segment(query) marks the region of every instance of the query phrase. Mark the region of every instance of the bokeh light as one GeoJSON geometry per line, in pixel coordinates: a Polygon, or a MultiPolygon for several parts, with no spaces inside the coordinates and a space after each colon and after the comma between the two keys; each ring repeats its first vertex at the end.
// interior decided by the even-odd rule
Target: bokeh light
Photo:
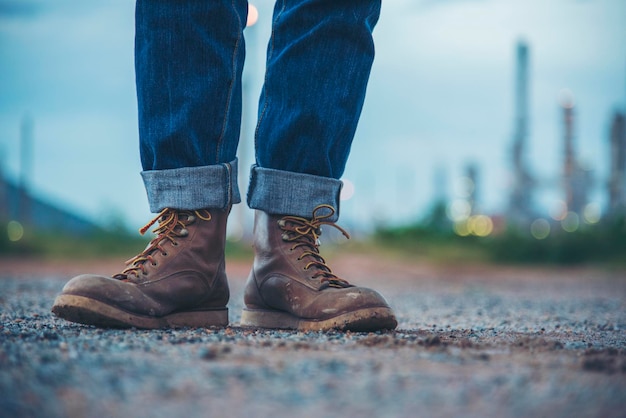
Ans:
{"type": "Polygon", "coordinates": [[[533,221],[530,228],[531,235],[535,238],[540,240],[548,237],[551,229],[550,224],[546,219],[540,218],[533,221]]]}
{"type": "Polygon", "coordinates": [[[461,221],[455,222],[453,228],[455,233],[460,236],[464,237],[470,235],[470,231],[468,227],[468,222],[467,220],[463,220],[461,221]]]}
{"type": "Polygon", "coordinates": [[[553,203],[549,209],[550,216],[555,220],[558,221],[562,221],[567,215],[567,206],[565,202],[561,200],[558,200],[553,203]]]}
{"type": "Polygon", "coordinates": [[[449,218],[454,222],[460,222],[466,220],[469,216],[471,212],[471,206],[467,200],[461,199],[457,199],[450,203],[447,209],[447,214],[449,218]]]}
{"type": "Polygon", "coordinates": [[[577,213],[569,211],[566,215],[561,221],[561,228],[567,232],[575,232],[579,228],[580,224],[580,219],[577,213]]]}
{"type": "Polygon", "coordinates": [[[22,239],[24,235],[24,229],[21,223],[17,221],[13,220],[8,222],[7,226],[7,230],[8,238],[10,241],[14,242],[18,241],[22,239]]]}
{"type": "Polygon", "coordinates": [[[469,218],[468,222],[468,226],[471,233],[476,236],[481,237],[485,237],[491,234],[493,230],[493,223],[490,217],[483,215],[476,215],[469,218]]]}
{"type": "Polygon", "coordinates": [[[248,3],[248,14],[246,26],[249,27],[253,26],[258,20],[259,15],[258,10],[253,4],[248,3]]]}
{"type": "Polygon", "coordinates": [[[352,198],[355,192],[355,188],[353,182],[347,179],[342,179],[343,185],[343,186],[340,193],[340,200],[344,201],[348,200],[352,198]]]}
{"type": "Polygon", "coordinates": [[[488,216],[484,215],[473,215],[468,218],[461,220],[455,222],[453,226],[454,231],[457,235],[462,236],[475,235],[473,236],[484,237],[489,236],[493,232],[494,226],[492,219],[488,216]]]}
{"type": "Polygon", "coordinates": [[[583,218],[586,223],[591,224],[595,224],[599,222],[601,218],[601,213],[600,204],[593,202],[586,205],[583,210],[583,218]]]}

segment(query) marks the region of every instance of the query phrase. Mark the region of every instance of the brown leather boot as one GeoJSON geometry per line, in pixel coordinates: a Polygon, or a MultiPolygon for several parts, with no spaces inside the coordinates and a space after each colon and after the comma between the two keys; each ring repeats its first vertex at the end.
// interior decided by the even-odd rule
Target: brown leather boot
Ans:
{"type": "Polygon", "coordinates": [[[394,329],[398,324],[390,307],[380,294],[367,288],[353,286],[333,273],[319,252],[320,225],[331,225],[339,229],[348,237],[346,232],[334,224],[324,220],[330,216],[316,216],[322,210],[329,210],[334,214],[334,208],[323,205],[315,209],[312,220],[293,216],[272,216],[260,211],[256,212],[254,230],[255,260],[245,288],[244,301],[246,306],[243,311],[241,325],[251,327],[293,329],[305,331],[316,331],[332,329],[359,331],[372,331],[382,329],[394,329]]]}
{"type": "Polygon", "coordinates": [[[229,291],[225,270],[224,249],[228,211],[210,210],[183,211],[166,209],[141,230],[142,234],[158,220],[159,226],[153,231],[157,235],[142,253],[127,261],[127,267],[122,273],[109,277],[88,274],[75,277],[66,284],[54,303],[52,311],[57,316],[73,322],[104,327],[125,327],[150,328],[227,326],[228,322],[228,312],[226,306],[229,299],[229,291]]]}

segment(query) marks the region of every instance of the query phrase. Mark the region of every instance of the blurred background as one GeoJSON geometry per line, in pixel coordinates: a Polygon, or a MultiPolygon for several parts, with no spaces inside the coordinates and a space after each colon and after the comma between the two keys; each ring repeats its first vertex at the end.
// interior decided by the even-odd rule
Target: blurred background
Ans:
{"type": "MultiPolygon", "coordinates": [[[[368,240],[400,252],[438,260],[569,263],[594,262],[622,264],[626,248],[626,6],[625,0],[396,0],[384,2],[381,19],[375,31],[377,53],[365,105],[344,179],[340,224],[351,231],[358,242],[368,240]]],[[[0,256],[23,254],[74,254],[89,250],[84,243],[98,241],[94,251],[128,251],[123,242],[140,247],[146,243],[133,232],[151,218],[140,176],[133,60],[134,1],[87,2],[79,0],[0,0],[0,256]]],[[[249,166],[254,162],[253,139],[257,102],[263,79],[265,49],[269,37],[273,1],[257,0],[258,20],[246,29],[247,59],[244,71],[244,118],[240,148],[240,189],[245,193],[249,166]]],[[[239,204],[229,225],[230,243],[245,242],[251,231],[251,210],[239,204]]]]}

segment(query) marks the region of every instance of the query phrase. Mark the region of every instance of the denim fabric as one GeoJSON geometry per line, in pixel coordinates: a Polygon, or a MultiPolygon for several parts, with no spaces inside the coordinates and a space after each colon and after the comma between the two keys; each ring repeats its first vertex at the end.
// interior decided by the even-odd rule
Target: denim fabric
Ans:
{"type": "MultiPolygon", "coordinates": [[[[316,207],[323,204],[329,205],[336,210],[327,220],[333,222],[337,221],[339,214],[339,205],[342,182],[336,179],[300,173],[283,171],[252,166],[251,172],[248,199],[248,205],[252,208],[262,210],[273,215],[292,215],[307,218],[311,218],[316,207]]],[[[330,213],[321,213],[318,215],[330,215],[330,213]]]]}
{"type": "MultiPolygon", "coordinates": [[[[339,210],[340,177],[343,173],[361,111],[374,54],[372,31],[380,14],[380,0],[278,0],[274,10],[272,32],[267,54],[266,76],[259,104],[259,119],[255,136],[256,166],[252,168],[248,202],[250,206],[274,214],[287,214],[308,217],[317,204],[326,203],[339,210]]],[[[157,211],[167,204],[190,209],[236,203],[239,196],[233,176],[223,175],[226,164],[235,160],[241,120],[241,73],[244,57],[243,28],[247,13],[245,0],[138,0],[136,12],[136,73],[139,114],[140,146],[144,180],[152,210],[157,211]]]]}
{"type": "Polygon", "coordinates": [[[244,61],[244,47],[243,30],[247,16],[247,2],[243,0],[137,0],[136,8],[135,60],[141,160],[144,170],[159,170],[227,163],[235,159],[240,130],[242,99],[241,75],[244,61]]]}
{"type": "Polygon", "coordinates": [[[380,13],[380,0],[277,0],[274,11],[272,33],[267,52],[266,76],[259,104],[259,117],[255,144],[257,165],[262,167],[340,179],[343,173],[364,101],[367,84],[374,55],[372,32],[380,13]]]}
{"type": "Polygon", "coordinates": [[[229,163],[198,167],[183,167],[175,169],[155,170],[145,171],[141,173],[147,193],[151,212],[157,213],[166,208],[183,209],[191,210],[203,208],[217,208],[227,210],[232,204],[241,202],[237,179],[238,168],[236,159],[229,163]]]}

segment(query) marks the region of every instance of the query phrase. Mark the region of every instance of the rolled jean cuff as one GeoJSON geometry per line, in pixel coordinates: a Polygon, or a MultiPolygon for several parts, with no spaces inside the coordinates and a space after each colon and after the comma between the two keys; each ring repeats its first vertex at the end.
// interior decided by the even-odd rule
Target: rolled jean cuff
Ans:
{"type": "Polygon", "coordinates": [[[339,216],[340,193],[343,183],[337,179],[313,175],[258,167],[254,165],[251,170],[249,187],[247,197],[247,202],[250,208],[261,210],[271,215],[288,215],[311,218],[315,209],[321,205],[330,205],[335,211],[325,210],[316,215],[321,216],[332,215],[325,220],[336,222],[339,216]]]}
{"type": "Polygon", "coordinates": [[[234,204],[241,201],[237,180],[237,159],[227,163],[197,167],[186,167],[173,169],[144,171],[141,173],[147,193],[149,205],[152,212],[157,213],[166,208],[185,210],[193,210],[205,208],[215,208],[225,210],[234,204]]]}

